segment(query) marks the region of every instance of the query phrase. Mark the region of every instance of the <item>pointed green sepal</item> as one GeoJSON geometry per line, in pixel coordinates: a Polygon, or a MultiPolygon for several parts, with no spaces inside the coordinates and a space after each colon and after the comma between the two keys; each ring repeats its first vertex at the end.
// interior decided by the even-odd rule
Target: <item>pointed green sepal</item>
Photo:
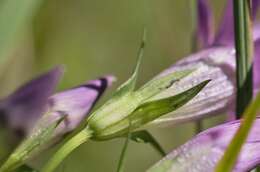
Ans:
{"type": "Polygon", "coordinates": [[[131,77],[117,89],[114,95],[116,97],[120,97],[127,93],[134,91],[136,85],[138,74],[140,69],[140,65],[144,54],[145,40],[146,35],[146,31],[144,30],[141,44],[139,48],[137,60],[135,68],[133,73],[131,77]]]}
{"type": "Polygon", "coordinates": [[[136,91],[136,94],[144,101],[146,101],[156,95],[167,89],[173,85],[176,82],[182,79],[192,73],[195,70],[181,70],[183,71],[178,71],[168,74],[164,76],[157,77],[153,79],[147,83],[142,87],[136,91]]]}
{"type": "Polygon", "coordinates": [[[139,143],[147,143],[151,144],[151,145],[162,157],[166,156],[166,152],[164,151],[162,147],[157,141],[149,132],[145,130],[140,130],[142,131],[137,131],[132,133],[131,136],[131,140],[132,140],[139,143]]]}
{"type": "Polygon", "coordinates": [[[179,108],[184,105],[188,102],[194,97],[207,85],[210,80],[206,80],[195,86],[177,95],[166,98],[144,103],[135,110],[130,117],[132,127],[135,127],[143,125],[156,119],[179,108]]]}

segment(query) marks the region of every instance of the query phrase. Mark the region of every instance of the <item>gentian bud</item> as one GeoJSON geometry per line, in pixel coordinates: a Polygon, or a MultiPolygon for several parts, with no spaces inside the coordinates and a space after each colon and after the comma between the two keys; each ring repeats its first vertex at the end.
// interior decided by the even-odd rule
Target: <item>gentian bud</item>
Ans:
{"type": "Polygon", "coordinates": [[[167,89],[192,72],[195,69],[184,70],[168,74],[155,78],[136,91],[134,89],[137,76],[139,70],[140,62],[141,58],[143,54],[144,42],[140,48],[138,61],[132,77],[122,85],[111,99],[101,107],[91,114],[90,118],[87,121],[87,129],[92,131],[93,137],[91,138],[98,140],[110,139],[116,137],[124,136],[128,133],[133,131],[139,128],[161,116],[173,111],[180,107],[186,103],[191,99],[209,82],[207,81],[201,82],[193,87],[184,91],[178,93],[178,94],[161,99],[153,99],[157,95],[167,89]]]}

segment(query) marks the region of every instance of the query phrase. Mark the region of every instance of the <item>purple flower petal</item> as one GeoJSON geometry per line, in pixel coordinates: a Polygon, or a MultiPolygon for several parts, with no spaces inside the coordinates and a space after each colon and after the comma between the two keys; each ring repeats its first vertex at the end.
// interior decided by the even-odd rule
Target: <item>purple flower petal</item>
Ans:
{"type": "Polygon", "coordinates": [[[260,4],[260,0],[252,0],[252,16],[253,20],[255,20],[257,16],[257,12],[260,4]]]}
{"type": "Polygon", "coordinates": [[[225,112],[230,109],[232,102],[234,102],[235,88],[235,62],[234,49],[226,47],[220,47],[218,48],[210,48],[189,56],[181,60],[158,76],[159,77],[175,71],[185,70],[190,69],[188,70],[194,69],[194,72],[178,82],[172,85],[171,87],[155,97],[154,99],[158,99],[175,95],[188,89],[205,80],[211,79],[211,82],[195,97],[189,102],[185,105],[177,110],[154,121],[152,124],[163,123],[170,124],[184,122],[191,120],[198,119],[204,117],[208,115],[214,115],[221,114],[221,112],[225,112]]]}
{"type": "Polygon", "coordinates": [[[234,44],[234,29],[233,12],[233,5],[232,0],[227,0],[227,3],[226,8],[222,17],[222,22],[221,20],[220,26],[216,35],[216,37],[214,43],[216,45],[230,45],[234,44]]]}
{"type": "Polygon", "coordinates": [[[96,80],[88,81],[87,83],[75,88],[65,91],[56,94],[49,98],[49,114],[46,114],[51,118],[50,122],[53,120],[57,120],[65,115],[65,120],[61,123],[57,129],[56,134],[61,135],[68,132],[72,130],[78,126],[82,120],[86,119],[88,113],[92,108],[108,86],[110,86],[115,79],[113,76],[107,76],[96,80]]]}
{"type": "MultiPolygon", "coordinates": [[[[209,172],[214,171],[215,166],[222,156],[234,135],[240,125],[240,120],[224,124],[207,130],[199,134],[195,137],[183,145],[173,151],[160,161],[148,171],[151,172],[155,171],[159,169],[164,172],[209,172]]],[[[246,142],[243,146],[240,154],[233,171],[238,172],[244,172],[253,169],[256,165],[260,164],[260,118],[257,118],[249,135],[246,142]]]]}
{"type": "Polygon", "coordinates": [[[199,0],[198,3],[198,37],[200,40],[202,44],[202,47],[207,47],[212,44],[213,36],[213,20],[211,10],[210,8],[207,0],[199,0]]]}
{"type": "Polygon", "coordinates": [[[253,71],[254,87],[254,92],[257,92],[259,90],[260,86],[260,40],[259,38],[256,42],[255,40],[255,47],[254,52],[255,50],[254,55],[255,53],[254,62],[253,71]]]}
{"type": "Polygon", "coordinates": [[[5,99],[1,101],[0,106],[0,114],[1,122],[19,135],[24,135],[28,133],[30,129],[34,126],[35,122],[40,118],[46,106],[48,98],[51,95],[63,72],[63,68],[57,67],[49,72],[44,74],[29,82],[19,88],[12,94],[5,99]]]}
{"type": "MultiPolygon", "coordinates": [[[[234,43],[234,30],[233,11],[233,1],[231,0],[227,0],[227,3],[225,11],[221,21],[220,26],[214,42],[215,45],[233,45],[234,43]]],[[[256,20],[256,16],[258,8],[260,4],[259,0],[253,0],[252,3],[252,16],[253,20],[256,20]]],[[[257,39],[254,33],[254,40],[256,40],[257,39]]]]}
{"type": "Polygon", "coordinates": [[[260,23],[256,23],[255,25],[254,23],[253,32],[254,41],[258,40],[260,37],[260,23]]]}

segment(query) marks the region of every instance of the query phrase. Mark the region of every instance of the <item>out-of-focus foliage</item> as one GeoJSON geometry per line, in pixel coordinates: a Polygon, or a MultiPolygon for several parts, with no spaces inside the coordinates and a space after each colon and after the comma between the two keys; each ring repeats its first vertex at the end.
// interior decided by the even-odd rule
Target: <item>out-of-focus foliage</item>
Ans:
{"type": "MultiPolygon", "coordinates": [[[[166,0],[162,1],[114,0],[110,1],[98,0],[94,1],[86,0],[44,0],[32,23],[29,23],[22,32],[18,40],[8,47],[8,64],[1,68],[0,79],[1,83],[0,88],[0,93],[3,97],[12,91],[19,85],[33,76],[57,64],[65,64],[66,68],[65,78],[60,88],[67,88],[75,85],[83,81],[94,78],[103,74],[111,73],[117,76],[118,80],[114,88],[120,84],[130,75],[132,67],[135,63],[136,51],[139,45],[143,27],[145,25],[147,29],[147,45],[140,73],[140,77],[138,85],[140,85],[159,72],[169,66],[177,60],[190,52],[190,42],[191,33],[190,26],[191,22],[189,0],[177,1],[166,0]]],[[[125,140],[119,139],[105,142],[90,142],[82,146],[71,155],[61,167],[60,171],[74,171],[76,168],[78,172],[89,171],[115,171],[122,144],[125,140]]],[[[160,157],[152,148],[144,144],[130,143],[126,166],[126,171],[143,171],[152,164],[157,161],[160,157]]],[[[167,150],[171,150],[173,147],[182,143],[192,136],[194,129],[194,124],[187,124],[180,126],[176,126],[169,129],[154,129],[151,131],[167,150]]],[[[222,8],[225,0],[212,2],[216,10],[217,18],[220,18],[222,8]]],[[[4,154],[6,143],[6,139],[2,139],[2,131],[0,131],[1,136],[0,141],[0,156],[4,154]]],[[[217,119],[205,121],[206,127],[210,126],[222,118],[215,118],[217,119]]],[[[43,156],[37,161],[32,164],[36,165],[47,156],[43,156]]],[[[6,21],[11,21],[11,17],[6,15],[6,21]]],[[[0,7],[6,0],[0,0],[0,7]]]]}

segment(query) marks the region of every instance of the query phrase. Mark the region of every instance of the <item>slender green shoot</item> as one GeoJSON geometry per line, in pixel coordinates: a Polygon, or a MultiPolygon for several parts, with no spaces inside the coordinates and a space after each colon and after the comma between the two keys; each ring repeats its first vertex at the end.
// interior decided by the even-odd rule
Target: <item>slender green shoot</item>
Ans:
{"type": "Polygon", "coordinates": [[[92,131],[87,129],[84,129],[78,133],[66,142],[65,143],[51,158],[43,168],[41,171],[42,172],[51,172],[55,170],[58,166],[67,156],[69,154],[75,149],[88,140],[92,137],[92,131]]]}
{"type": "Polygon", "coordinates": [[[251,5],[250,0],[234,0],[234,20],[235,36],[236,56],[237,70],[236,74],[237,78],[237,100],[236,105],[237,103],[236,110],[237,118],[240,118],[252,98],[253,92],[252,70],[253,66],[252,65],[253,49],[251,19],[251,5]]]}
{"type": "Polygon", "coordinates": [[[129,144],[130,136],[131,138],[131,133],[129,132],[127,136],[122,150],[119,161],[117,169],[117,172],[123,172],[124,170],[126,155],[127,149],[129,144]]]}

